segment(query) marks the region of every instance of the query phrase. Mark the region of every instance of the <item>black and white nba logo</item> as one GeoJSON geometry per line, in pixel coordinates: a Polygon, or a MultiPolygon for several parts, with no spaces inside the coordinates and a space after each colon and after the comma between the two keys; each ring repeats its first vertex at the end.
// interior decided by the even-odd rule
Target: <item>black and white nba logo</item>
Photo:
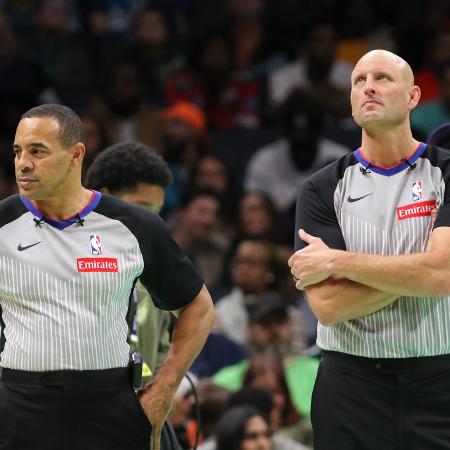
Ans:
{"type": "Polygon", "coordinates": [[[93,256],[98,256],[102,255],[102,252],[101,239],[99,235],[90,235],[90,242],[91,252],[93,256]]]}
{"type": "Polygon", "coordinates": [[[422,197],[423,185],[421,180],[417,181],[412,184],[412,200],[414,201],[418,201],[422,199],[422,197]]]}

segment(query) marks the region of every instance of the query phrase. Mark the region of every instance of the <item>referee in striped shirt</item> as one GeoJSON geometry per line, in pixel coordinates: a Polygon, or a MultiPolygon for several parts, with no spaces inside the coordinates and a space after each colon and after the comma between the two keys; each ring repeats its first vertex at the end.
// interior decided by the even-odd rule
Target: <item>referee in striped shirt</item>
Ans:
{"type": "Polygon", "coordinates": [[[315,450],[450,450],[450,156],[448,151],[416,141],[411,134],[409,114],[419,101],[420,89],[415,85],[411,68],[403,59],[388,51],[376,50],[363,55],[353,70],[351,98],[353,117],[362,130],[361,147],[312,175],[301,188],[298,197],[296,215],[296,251],[288,262],[298,289],[304,289],[310,304],[319,320],[317,339],[322,355],[312,402],[312,417],[315,450]]]}
{"type": "Polygon", "coordinates": [[[84,188],[81,183],[81,167],[85,151],[81,120],[72,110],[61,105],[48,104],[32,108],[23,115],[17,127],[14,143],[15,167],[19,193],[0,202],[0,364],[2,368],[0,386],[0,448],[23,450],[148,450],[152,436],[152,450],[159,450],[161,427],[169,412],[177,386],[204,343],[214,321],[212,300],[198,272],[176,244],[158,215],[105,194],[84,188]],[[174,313],[177,317],[168,354],[152,383],[138,398],[133,388],[137,383],[129,356],[127,315],[134,286],[139,279],[157,307],[174,313]]]}

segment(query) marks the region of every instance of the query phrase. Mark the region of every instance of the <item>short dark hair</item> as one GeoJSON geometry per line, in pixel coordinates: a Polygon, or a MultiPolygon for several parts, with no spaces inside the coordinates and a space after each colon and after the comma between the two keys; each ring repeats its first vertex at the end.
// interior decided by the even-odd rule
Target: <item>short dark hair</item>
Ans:
{"type": "Polygon", "coordinates": [[[92,163],[87,172],[85,179],[85,185],[90,188],[97,190],[105,188],[112,194],[115,195],[126,192],[132,192],[136,190],[139,183],[146,183],[164,188],[168,187],[172,182],[173,177],[167,164],[162,157],[147,146],[139,142],[126,142],[112,145],[108,147],[98,154],[92,163]]]}
{"type": "Polygon", "coordinates": [[[21,120],[27,118],[43,118],[47,117],[55,119],[58,123],[59,127],[59,137],[61,144],[64,148],[68,148],[80,142],[84,142],[84,129],[80,118],[72,109],[66,106],[57,104],[43,104],[36,107],[31,108],[21,116],[21,120]]]}

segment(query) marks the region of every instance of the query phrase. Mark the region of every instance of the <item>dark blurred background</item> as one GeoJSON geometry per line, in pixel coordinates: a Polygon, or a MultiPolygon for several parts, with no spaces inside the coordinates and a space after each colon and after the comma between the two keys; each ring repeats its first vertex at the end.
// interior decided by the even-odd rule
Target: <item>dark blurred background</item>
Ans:
{"type": "MultiPolygon", "coordinates": [[[[245,186],[247,163],[258,149],[284,135],[286,131],[282,109],[291,91],[296,88],[303,89],[325,113],[322,134],[352,150],[358,143],[359,133],[352,124],[348,101],[349,73],[353,64],[366,51],[375,48],[394,50],[411,64],[423,93],[422,104],[433,102],[413,120],[414,128],[422,139],[437,124],[448,116],[450,73],[450,2],[445,0],[429,2],[417,0],[126,0],[0,0],[0,198],[15,191],[12,170],[11,145],[15,128],[21,114],[29,108],[40,103],[55,102],[70,106],[83,116],[87,131],[88,163],[105,145],[123,140],[138,139],[150,145],[170,159],[183,159],[180,149],[166,149],[164,130],[160,123],[161,109],[180,101],[192,102],[206,114],[206,121],[201,148],[183,160],[185,185],[190,169],[203,151],[219,155],[228,166],[238,188],[241,182],[245,186]]],[[[174,198],[171,208],[178,206],[174,198]]]]}

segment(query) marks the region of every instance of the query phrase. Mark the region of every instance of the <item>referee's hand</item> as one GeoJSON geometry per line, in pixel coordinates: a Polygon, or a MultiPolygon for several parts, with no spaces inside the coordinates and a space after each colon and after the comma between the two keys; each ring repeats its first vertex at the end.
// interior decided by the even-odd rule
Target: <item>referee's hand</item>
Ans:
{"type": "Polygon", "coordinates": [[[150,384],[140,396],[139,399],[144,410],[152,426],[152,450],[160,450],[160,440],[162,427],[172,407],[173,399],[175,392],[170,388],[160,383],[153,383],[155,384],[150,384]]]}

